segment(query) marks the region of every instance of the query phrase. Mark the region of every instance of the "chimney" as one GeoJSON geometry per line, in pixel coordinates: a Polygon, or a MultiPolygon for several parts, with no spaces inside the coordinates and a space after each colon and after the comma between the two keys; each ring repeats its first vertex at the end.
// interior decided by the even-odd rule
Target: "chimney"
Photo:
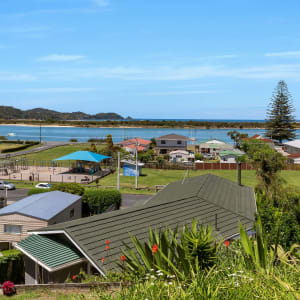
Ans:
{"type": "Polygon", "coordinates": [[[241,162],[238,162],[238,185],[241,186],[242,186],[241,179],[241,162]]]}

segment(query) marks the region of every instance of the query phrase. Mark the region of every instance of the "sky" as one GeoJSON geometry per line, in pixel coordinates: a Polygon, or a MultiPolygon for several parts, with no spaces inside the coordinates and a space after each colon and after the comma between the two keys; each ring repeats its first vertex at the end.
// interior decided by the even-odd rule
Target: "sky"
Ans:
{"type": "Polygon", "coordinates": [[[42,107],[63,112],[80,111],[87,113],[116,112],[125,117],[141,118],[221,119],[265,119],[268,103],[279,80],[285,80],[292,95],[296,118],[300,120],[300,1],[256,0],[212,0],[208,1],[190,0],[48,0],[1,0],[0,5],[0,105],[8,105],[23,109],[42,107]]]}

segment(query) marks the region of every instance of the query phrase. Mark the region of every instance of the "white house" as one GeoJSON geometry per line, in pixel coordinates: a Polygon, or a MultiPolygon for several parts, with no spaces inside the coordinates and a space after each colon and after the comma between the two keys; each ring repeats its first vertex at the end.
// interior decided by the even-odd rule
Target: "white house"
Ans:
{"type": "Polygon", "coordinates": [[[169,153],[170,157],[170,161],[177,163],[177,162],[181,162],[194,161],[195,157],[194,154],[189,153],[188,151],[182,150],[177,150],[169,153]]]}
{"type": "Polygon", "coordinates": [[[300,139],[296,140],[295,140],[284,143],[284,145],[285,151],[289,153],[290,154],[300,154],[300,139]]]}

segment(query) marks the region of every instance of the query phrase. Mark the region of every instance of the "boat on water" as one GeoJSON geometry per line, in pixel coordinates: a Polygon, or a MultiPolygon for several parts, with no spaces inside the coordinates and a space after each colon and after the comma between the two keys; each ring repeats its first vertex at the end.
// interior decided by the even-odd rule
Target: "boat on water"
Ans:
{"type": "Polygon", "coordinates": [[[16,133],[8,133],[7,135],[12,137],[16,136],[16,133]]]}

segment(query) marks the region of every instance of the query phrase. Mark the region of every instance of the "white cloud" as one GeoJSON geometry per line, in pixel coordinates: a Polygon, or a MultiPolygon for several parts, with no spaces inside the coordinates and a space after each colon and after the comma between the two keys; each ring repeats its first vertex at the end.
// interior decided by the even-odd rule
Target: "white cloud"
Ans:
{"type": "Polygon", "coordinates": [[[110,2],[107,0],[93,0],[93,3],[97,5],[99,7],[106,7],[110,5],[110,2]]]}
{"type": "Polygon", "coordinates": [[[0,71],[0,81],[32,81],[36,79],[36,77],[30,74],[22,73],[8,72],[4,71],[0,71]]]}
{"type": "Polygon", "coordinates": [[[79,55],[65,55],[53,54],[51,55],[50,55],[38,58],[38,61],[49,62],[60,62],[75,61],[80,60],[84,58],[85,58],[85,56],[79,55]]]}
{"type": "Polygon", "coordinates": [[[300,58],[300,51],[287,51],[285,52],[280,52],[266,53],[265,56],[270,57],[278,57],[295,58],[300,58]]]}
{"type": "Polygon", "coordinates": [[[207,90],[192,90],[180,91],[176,91],[172,90],[174,91],[169,91],[153,92],[143,93],[143,95],[158,96],[163,95],[161,96],[167,95],[165,96],[172,95],[189,95],[206,94],[213,94],[218,93],[217,91],[207,90]]]}

